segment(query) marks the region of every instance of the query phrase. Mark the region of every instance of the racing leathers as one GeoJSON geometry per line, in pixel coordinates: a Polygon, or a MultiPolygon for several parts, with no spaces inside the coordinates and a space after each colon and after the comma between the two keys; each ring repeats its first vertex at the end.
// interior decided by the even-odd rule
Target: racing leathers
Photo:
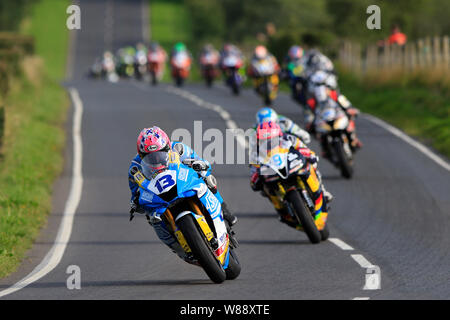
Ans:
{"type": "MultiPolygon", "coordinates": [[[[135,212],[145,214],[149,224],[153,226],[157,235],[161,241],[171,248],[179,257],[189,263],[197,264],[191,257],[186,256],[185,252],[176,239],[172,236],[163,220],[153,212],[145,211],[139,204],[139,187],[134,178],[134,174],[138,171],[142,171],[141,163],[142,159],[138,153],[131,162],[128,172],[129,187],[131,192],[130,211],[130,221],[132,220],[135,212]]],[[[226,204],[217,189],[215,179],[211,174],[211,167],[208,161],[200,158],[190,147],[180,142],[171,142],[171,150],[180,154],[180,161],[190,166],[201,174],[210,190],[211,190],[222,205],[224,219],[228,222],[230,226],[236,223],[237,219],[229,210],[226,204]]]]}
{"type": "MultiPolygon", "coordinates": [[[[251,175],[250,184],[251,188],[256,192],[260,191],[263,196],[268,198],[278,213],[280,217],[281,222],[285,223],[295,228],[298,223],[294,221],[284,206],[284,204],[279,200],[277,196],[273,195],[264,188],[263,178],[260,172],[260,165],[258,159],[257,146],[256,147],[257,141],[255,137],[254,139],[250,139],[250,147],[252,151],[250,154],[250,171],[251,175]]],[[[300,138],[291,134],[283,133],[281,140],[281,145],[286,144],[290,145],[302,154],[312,166],[312,170],[314,170],[319,180],[321,187],[325,200],[325,210],[328,210],[327,205],[332,199],[331,194],[326,191],[322,181],[321,175],[317,167],[319,160],[318,156],[304,144],[300,138]]],[[[320,197],[320,192],[314,194],[314,202],[320,197]]]]}

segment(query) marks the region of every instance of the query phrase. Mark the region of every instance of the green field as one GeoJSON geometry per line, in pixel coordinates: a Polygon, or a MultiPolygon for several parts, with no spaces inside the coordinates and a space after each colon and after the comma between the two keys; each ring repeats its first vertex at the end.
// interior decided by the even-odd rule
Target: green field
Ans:
{"type": "Polygon", "coordinates": [[[378,84],[366,83],[362,80],[359,80],[355,77],[342,72],[339,81],[342,91],[354,104],[364,112],[369,113],[378,117],[405,131],[408,134],[428,145],[432,147],[445,156],[450,157],[450,91],[444,86],[430,85],[426,86],[422,83],[411,80],[406,83],[394,83],[378,84]]]}
{"type": "MultiPolygon", "coordinates": [[[[196,52],[191,52],[195,44],[195,38],[192,31],[192,23],[191,18],[183,0],[150,0],[150,31],[151,39],[160,43],[169,55],[173,45],[177,42],[184,42],[193,55],[194,57],[194,61],[189,81],[196,81],[200,80],[200,75],[198,66],[195,59],[196,55],[196,52]]],[[[167,82],[171,81],[169,69],[166,70],[163,80],[167,82]]]]}
{"type": "Polygon", "coordinates": [[[45,224],[51,208],[52,184],[62,169],[63,163],[62,151],[65,146],[65,134],[64,125],[69,102],[65,90],[59,83],[64,77],[68,42],[68,31],[65,26],[67,16],[65,12],[70,0],[44,0],[36,3],[30,15],[23,22],[21,32],[35,36],[36,55],[25,60],[23,66],[24,72],[19,78],[14,79],[10,94],[6,100],[6,114],[5,137],[0,164],[0,278],[4,277],[17,269],[24,257],[26,250],[30,248],[39,231],[45,224]]]}

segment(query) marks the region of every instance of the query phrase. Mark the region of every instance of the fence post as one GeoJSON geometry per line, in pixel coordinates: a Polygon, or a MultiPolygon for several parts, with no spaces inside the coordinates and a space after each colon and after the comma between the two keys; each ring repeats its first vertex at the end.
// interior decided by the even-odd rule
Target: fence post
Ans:
{"type": "Polygon", "coordinates": [[[442,62],[443,60],[443,66],[445,69],[449,69],[450,67],[450,38],[447,36],[446,35],[443,39],[443,57],[442,62]]]}
{"type": "Polygon", "coordinates": [[[442,63],[441,56],[441,51],[440,38],[438,37],[434,37],[433,44],[433,54],[434,66],[437,67],[441,66],[441,61],[442,63]]]}
{"type": "Polygon", "coordinates": [[[4,129],[5,121],[5,107],[1,105],[0,106],[0,153],[3,143],[4,129]]]}
{"type": "Polygon", "coordinates": [[[431,53],[432,48],[431,39],[432,38],[428,37],[425,40],[425,53],[426,67],[431,67],[433,62],[432,55],[432,51],[431,53]]]}

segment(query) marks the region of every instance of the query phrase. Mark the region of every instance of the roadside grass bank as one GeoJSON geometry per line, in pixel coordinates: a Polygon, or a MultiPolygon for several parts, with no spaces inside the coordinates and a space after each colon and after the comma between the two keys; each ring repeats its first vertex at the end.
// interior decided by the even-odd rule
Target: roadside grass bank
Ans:
{"type": "Polygon", "coordinates": [[[432,82],[423,77],[411,77],[389,81],[379,81],[381,79],[359,78],[349,73],[341,71],[339,75],[339,83],[342,91],[356,107],[362,111],[376,116],[401,129],[413,137],[436,150],[450,159],[450,91],[446,83],[432,82]]]}
{"type": "Polygon", "coordinates": [[[69,100],[64,88],[58,83],[64,78],[68,41],[68,31],[65,26],[67,17],[66,9],[70,4],[70,0],[43,0],[32,4],[30,15],[23,20],[20,29],[21,33],[33,36],[35,43],[35,55],[25,58],[21,63],[21,73],[12,79],[9,92],[4,101],[5,107],[5,132],[0,163],[0,279],[16,270],[41,229],[45,224],[51,209],[52,184],[63,169],[63,150],[65,143],[65,133],[64,126],[69,100]]]}

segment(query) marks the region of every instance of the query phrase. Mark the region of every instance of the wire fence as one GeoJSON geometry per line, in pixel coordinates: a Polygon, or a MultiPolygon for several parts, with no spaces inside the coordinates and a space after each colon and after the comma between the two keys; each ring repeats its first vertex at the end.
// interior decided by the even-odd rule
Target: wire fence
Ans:
{"type": "Polygon", "coordinates": [[[391,72],[412,73],[425,70],[438,70],[448,75],[450,70],[450,39],[448,35],[441,37],[429,37],[413,42],[408,43],[403,46],[394,45],[384,46],[373,45],[363,48],[360,44],[349,42],[344,42],[340,48],[338,60],[342,66],[357,74],[373,73],[380,72],[384,73],[391,72]]]}

